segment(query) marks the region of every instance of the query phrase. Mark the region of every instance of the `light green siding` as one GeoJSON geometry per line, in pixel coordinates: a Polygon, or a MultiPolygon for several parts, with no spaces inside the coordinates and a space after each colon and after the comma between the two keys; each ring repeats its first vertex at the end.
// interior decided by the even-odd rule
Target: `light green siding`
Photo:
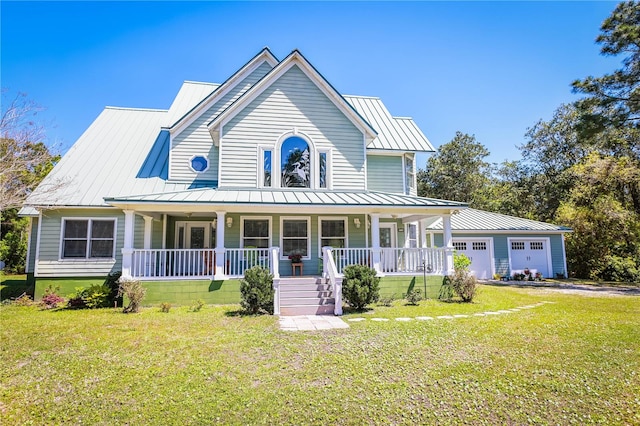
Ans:
{"type": "Polygon", "coordinates": [[[162,220],[154,220],[152,226],[152,231],[151,248],[156,249],[161,249],[162,247],[163,224],[162,220]]]}
{"type": "MultiPolygon", "coordinates": [[[[275,151],[280,147],[276,145],[282,135],[295,129],[300,133],[310,138],[316,150],[331,149],[332,189],[365,189],[364,144],[363,135],[352,123],[297,66],[293,66],[254,100],[227,123],[223,127],[221,146],[221,186],[257,187],[259,146],[269,147],[275,151]]],[[[314,154],[312,167],[317,167],[314,154]]],[[[274,165],[274,174],[280,168],[274,165]]]]}
{"type": "Polygon", "coordinates": [[[273,68],[266,62],[264,62],[234,87],[185,129],[173,138],[171,142],[170,165],[169,177],[173,180],[190,181],[197,180],[218,180],[218,160],[219,150],[214,145],[210,134],[207,128],[207,124],[223,111],[247,90],[273,68]],[[202,173],[196,173],[189,168],[189,161],[195,155],[203,155],[209,159],[209,169],[202,173]]]}
{"type": "Polygon", "coordinates": [[[435,299],[439,298],[443,283],[444,277],[439,275],[431,275],[427,276],[389,276],[381,277],[380,284],[380,297],[392,297],[395,299],[401,299],[406,295],[408,291],[415,289],[419,291],[428,298],[435,299]]]}
{"type": "Polygon", "coordinates": [[[168,302],[177,305],[190,305],[201,298],[207,304],[234,304],[240,302],[240,280],[234,280],[217,281],[207,280],[186,280],[184,281],[142,281],[142,284],[147,290],[143,304],[145,306],[157,305],[163,302],[168,302]]]}
{"type": "Polygon", "coordinates": [[[367,179],[368,189],[372,191],[378,191],[396,193],[404,193],[402,158],[401,156],[389,156],[367,155],[367,179]]]}
{"type": "Polygon", "coordinates": [[[104,208],[106,209],[75,209],[45,210],[42,214],[42,219],[39,254],[37,265],[36,277],[52,277],[61,276],[72,277],[105,276],[109,273],[121,269],[121,249],[123,245],[124,233],[124,215],[120,210],[104,208]],[[62,222],[63,218],[116,218],[116,242],[115,259],[95,260],[60,259],[62,222]]]}

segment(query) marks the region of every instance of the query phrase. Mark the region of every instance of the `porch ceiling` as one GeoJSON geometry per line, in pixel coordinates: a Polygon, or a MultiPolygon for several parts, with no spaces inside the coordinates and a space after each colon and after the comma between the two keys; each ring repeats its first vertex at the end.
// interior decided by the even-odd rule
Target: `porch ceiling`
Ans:
{"type": "Polygon", "coordinates": [[[229,189],[198,188],[190,190],[134,196],[114,197],[104,197],[108,204],[124,209],[166,212],[170,211],[183,212],[210,212],[216,208],[229,212],[246,212],[248,208],[256,212],[276,211],[280,208],[285,208],[288,213],[294,206],[297,212],[332,212],[349,210],[355,212],[373,213],[422,214],[443,214],[468,207],[465,203],[406,195],[369,191],[335,191],[252,189],[233,188],[229,189]]]}

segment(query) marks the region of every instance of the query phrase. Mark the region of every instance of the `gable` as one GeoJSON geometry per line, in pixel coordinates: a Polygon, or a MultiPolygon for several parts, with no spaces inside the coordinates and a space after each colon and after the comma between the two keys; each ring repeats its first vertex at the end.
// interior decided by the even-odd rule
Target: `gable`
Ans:
{"type": "Polygon", "coordinates": [[[220,186],[257,187],[258,147],[279,150],[279,141],[285,133],[301,133],[312,143],[314,152],[321,150],[331,150],[332,164],[333,188],[365,189],[365,181],[364,134],[352,122],[300,67],[293,65],[267,87],[254,99],[235,114],[221,129],[221,155],[220,186]]]}
{"type": "Polygon", "coordinates": [[[181,181],[192,181],[197,180],[216,181],[218,177],[218,147],[214,146],[210,135],[207,129],[206,124],[227,108],[273,68],[267,61],[263,61],[241,80],[235,83],[234,87],[225,88],[221,86],[218,90],[223,89],[209,107],[201,112],[190,124],[182,129],[178,128],[172,130],[169,175],[169,179],[181,181]],[[194,156],[205,156],[209,161],[210,168],[205,173],[197,173],[189,167],[189,161],[194,156]]]}

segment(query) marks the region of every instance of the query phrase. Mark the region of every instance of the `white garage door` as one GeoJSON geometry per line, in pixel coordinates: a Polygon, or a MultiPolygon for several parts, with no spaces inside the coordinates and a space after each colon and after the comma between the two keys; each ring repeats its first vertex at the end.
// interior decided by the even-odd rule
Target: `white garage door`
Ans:
{"type": "Polygon", "coordinates": [[[453,238],[453,244],[457,253],[465,254],[471,261],[470,269],[474,276],[479,279],[490,279],[493,275],[491,247],[491,239],[471,239],[453,238]]]}
{"type": "Polygon", "coordinates": [[[533,269],[547,277],[550,276],[549,267],[549,242],[545,239],[509,239],[510,264],[512,270],[523,270],[526,268],[533,269]]]}

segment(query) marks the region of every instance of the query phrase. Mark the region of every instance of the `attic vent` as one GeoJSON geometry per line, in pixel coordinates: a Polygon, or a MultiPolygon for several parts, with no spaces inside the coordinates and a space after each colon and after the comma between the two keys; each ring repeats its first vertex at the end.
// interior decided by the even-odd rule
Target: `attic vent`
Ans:
{"type": "Polygon", "coordinates": [[[198,173],[202,173],[209,169],[209,162],[207,158],[203,156],[194,156],[192,157],[191,157],[189,165],[192,170],[198,173]]]}

